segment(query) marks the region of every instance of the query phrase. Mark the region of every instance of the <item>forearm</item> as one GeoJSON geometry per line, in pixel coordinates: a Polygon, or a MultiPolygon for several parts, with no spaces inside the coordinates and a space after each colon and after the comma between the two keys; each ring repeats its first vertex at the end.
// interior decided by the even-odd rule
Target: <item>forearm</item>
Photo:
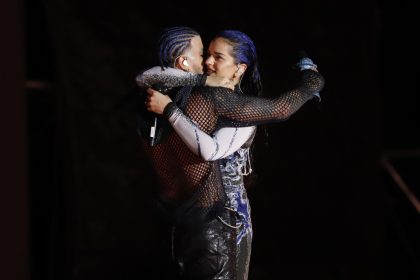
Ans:
{"type": "Polygon", "coordinates": [[[267,98],[261,98],[250,96],[244,96],[227,92],[220,89],[215,90],[215,109],[219,117],[236,124],[233,126],[248,126],[277,121],[287,120],[292,115],[308,101],[313,98],[314,94],[320,91],[324,84],[323,78],[318,72],[310,70],[303,71],[302,82],[298,87],[280,95],[278,98],[271,99],[267,98]]]}
{"type": "Polygon", "coordinates": [[[255,127],[232,128],[234,127],[223,128],[216,131],[212,137],[200,129],[196,124],[183,114],[181,110],[173,106],[170,113],[166,112],[169,121],[176,132],[191,151],[206,161],[213,161],[228,156],[237,150],[248,140],[255,130],[255,127]]]}
{"type": "Polygon", "coordinates": [[[166,87],[173,88],[171,87],[185,86],[190,85],[194,86],[204,84],[206,76],[199,74],[195,74],[177,69],[173,68],[164,68],[156,66],[141,73],[136,77],[136,81],[138,86],[146,88],[158,83],[162,84],[166,87]]]}

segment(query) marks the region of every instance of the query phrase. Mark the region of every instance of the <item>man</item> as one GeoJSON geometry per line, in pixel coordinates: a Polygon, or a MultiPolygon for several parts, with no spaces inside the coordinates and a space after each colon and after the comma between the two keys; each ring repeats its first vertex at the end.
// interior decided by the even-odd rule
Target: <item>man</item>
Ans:
{"type": "MultiPolygon", "coordinates": [[[[183,186],[195,185],[204,178],[220,179],[217,162],[203,162],[197,155],[206,160],[216,160],[223,156],[227,156],[238,149],[255,133],[255,127],[223,128],[213,138],[201,131],[196,131],[195,136],[187,139],[187,145],[182,142],[179,136],[175,134],[166,120],[159,117],[155,139],[152,147],[145,140],[144,145],[154,165],[160,185],[158,193],[161,208],[170,218],[173,224],[173,260],[178,266],[180,276],[184,279],[218,279],[227,275],[232,278],[232,270],[235,266],[235,258],[225,253],[217,255],[217,251],[223,251],[229,252],[235,250],[235,244],[226,244],[234,242],[236,236],[232,232],[232,228],[227,227],[218,219],[225,202],[225,195],[221,185],[213,184],[210,179],[207,190],[213,188],[212,192],[204,191],[195,192],[193,188],[186,190],[183,186]],[[212,200],[206,207],[193,207],[197,197],[212,200]],[[200,147],[193,147],[194,143],[188,141],[192,139],[199,139],[200,147]],[[218,236],[209,236],[216,231],[218,236]]],[[[187,27],[175,27],[164,30],[159,40],[159,58],[162,69],[172,67],[185,71],[188,79],[192,77],[187,73],[198,74],[203,74],[203,45],[200,35],[194,30],[187,27]]],[[[166,93],[184,110],[194,84],[201,83],[205,80],[207,84],[230,86],[230,80],[216,77],[197,76],[190,85],[177,87],[166,93]]],[[[142,118],[139,130],[147,141],[151,122],[142,118]]],[[[236,225],[238,216],[225,211],[223,220],[236,225]]],[[[250,240],[247,250],[245,259],[249,264],[250,240]]],[[[244,264],[244,274],[247,274],[248,264],[244,264]]],[[[165,82],[158,78],[156,82],[165,82]]]]}

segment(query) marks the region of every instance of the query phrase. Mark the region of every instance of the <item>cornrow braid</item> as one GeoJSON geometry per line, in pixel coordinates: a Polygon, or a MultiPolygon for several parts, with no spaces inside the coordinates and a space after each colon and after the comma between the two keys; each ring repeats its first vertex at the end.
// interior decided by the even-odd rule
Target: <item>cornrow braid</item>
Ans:
{"type": "Polygon", "coordinates": [[[190,46],[192,38],[199,35],[199,33],[193,29],[189,27],[177,26],[179,27],[173,27],[167,28],[163,30],[158,41],[158,54],[159,60],[161,67],[174,67],[175,61],[178,57],[184,53],[190,46]]]}

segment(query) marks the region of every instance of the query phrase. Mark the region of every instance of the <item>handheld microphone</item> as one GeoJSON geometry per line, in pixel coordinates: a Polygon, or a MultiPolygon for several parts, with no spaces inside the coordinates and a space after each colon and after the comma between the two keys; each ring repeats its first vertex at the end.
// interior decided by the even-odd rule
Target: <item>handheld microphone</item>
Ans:
{"type": "MultiPolygon", "coordinates": [[[[299,55],[301,58],[299,62],[295,65],[302,71],[307,69],[316,68],[317,68],[317,65],[313,63],[313,62],[307,55],[305,51],[301,51],[300,50],[299,55]]],[[[319,101],[321,100],[320,93],[318,92],[314,94],[318,99],[319,101]]]]}
{"type": "MultiPolygon", "coordinates": [[[[158,117],[155,113],[153,119],[150,129],[149,140],[150,147],[155,145],[156,135],[158,121],[158,117]]],[[[170,89],[167,87],[162,83],[157,83],[153,85],[152,84],[151,88],[162,93],[164,93],[170,89]]]]}

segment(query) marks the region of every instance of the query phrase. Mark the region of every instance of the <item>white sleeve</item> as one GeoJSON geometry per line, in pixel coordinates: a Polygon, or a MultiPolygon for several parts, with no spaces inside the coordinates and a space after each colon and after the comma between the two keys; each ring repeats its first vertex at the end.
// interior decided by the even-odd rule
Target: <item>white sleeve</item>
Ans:
{"type": "Polygon", "coordinates": [[[240,148],[253,134],[256,128],[255,126],[235,128],[231,127],[222,128],[216,131],[213,136],[210,136],[204,132],[190,119],[183,114],[181,110],[177,108],[175,112],[168,119],[174,129],[191,151],[206,161],[213,161],[228,156],[240,148]]]}

